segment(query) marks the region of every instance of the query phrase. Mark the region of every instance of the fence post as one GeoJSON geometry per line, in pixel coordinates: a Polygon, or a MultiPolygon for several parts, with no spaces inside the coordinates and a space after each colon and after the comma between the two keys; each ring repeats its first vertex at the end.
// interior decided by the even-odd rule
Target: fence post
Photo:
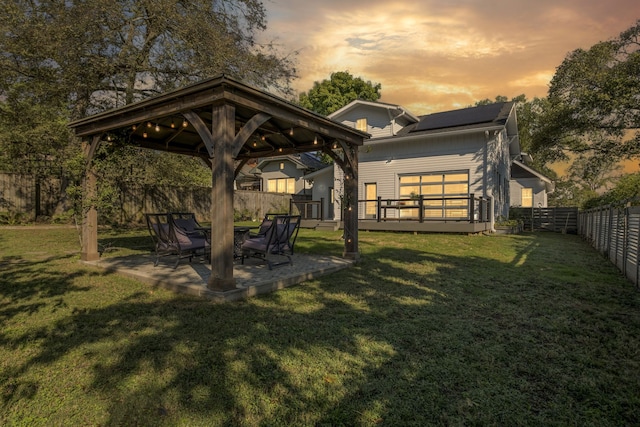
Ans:
{"type": "Polygon", "coordinates": [[[424,197],[425,196],[421,195],[419,197],[419,222],[422,223],[424,222],[424,197]]]}
{"type": "MultiPolygon", "coordinates": [[[[377,212],[376,216],[377,218],[377,222],[381,222],[381,215],[382,211],[381,202],[381,196],[378,196],[377,199],[377,206],[376,204],[377,212]]],[[[386,211],[385,212],[386,214],[386,211]]]]}

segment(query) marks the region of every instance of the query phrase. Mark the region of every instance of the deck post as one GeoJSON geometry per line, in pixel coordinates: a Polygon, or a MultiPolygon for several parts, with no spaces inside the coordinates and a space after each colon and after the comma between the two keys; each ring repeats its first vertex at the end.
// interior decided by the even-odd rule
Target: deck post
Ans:
{"type": "Polygon", "coordinates": [[[472,193],[469,196],[468,204],[469,214],[469,219],[471,224],[475,223],[475,218],[474,214],[475,206],[475,195],[476,194],[472,193]]]}

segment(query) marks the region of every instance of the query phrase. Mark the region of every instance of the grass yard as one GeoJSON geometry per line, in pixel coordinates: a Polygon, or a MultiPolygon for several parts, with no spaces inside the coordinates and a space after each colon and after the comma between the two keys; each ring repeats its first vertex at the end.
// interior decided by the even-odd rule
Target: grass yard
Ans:
{"type": "MultiPolygon", "coordinates": [[[[611,426],[636,425],[640,419],[640,294],[618,271],[577,236],[541,233],[507,236],[422,235],[360,232],[362,262],[353,268],[249,301],[219,305],[191,297],[182,296],[82,265],[79,261],[79,241],[75,228],[0,230],[0,425],[129,426],[263,426],[480,425],[611,426]]],[[[100,243],[109,249],[104,256],[150,251],[147,230],[100,233],[100,243]]],[[[297,247],[302,252],[341,254],[340,233],[301,230],[297,247]]]]}

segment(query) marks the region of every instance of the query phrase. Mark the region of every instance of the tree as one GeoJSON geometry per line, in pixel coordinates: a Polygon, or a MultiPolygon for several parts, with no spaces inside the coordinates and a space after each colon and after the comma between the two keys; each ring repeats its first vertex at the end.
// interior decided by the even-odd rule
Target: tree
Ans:
{"type": "Polygon", "coordinates": [[[381,84],[363,80],[361,77],[354,77],[347,71],[332,72],[329,79],[326,79],[321,82],[314,82],[313,86],[308,92],[304,92],[299,95],[299,104],[303,107],[324,115],[328,115],[334,112],[353,101],[358,99],[368,101],[377,101],[381,96],[381,84]]]}
{"type": "Polygon", "coordinates": [[[640,197],[640,172],[636,173],[628,174],[619,177],[612,189],[598,197],[594,197],[586,201],[582,206],[586,209],[606,205],[618,205],[633,200],[638,201],[640,197]]]}
{"type": "Polygon", "coordinates": [[[571,52],[557,69],[549,88],[549,104],[544,112],[543,123],[535,137],[535,146],[548,148],[558,158],[566,157],[566,152],[589,153],[591,158],[604,157],[618,160],[635,156],[640,154],[640,76],[640,20],[637,23],[614,39],[596,44],[588,50],[578,49],[571,52]]]}
{"type": "MultiPolygon", "coordinates": [[[[279,53],[273,44],[258,44],[256,35],[266,29],[266,12],[260,0],[118,0],[59,1],[55,0],[16,0],[3,5],[0,25],[0,167],[18,172],[31,173],[35,164],[43,174],[43,163],[63,168],[69,163],[67,174],[77,177],[80,153],[78,142],[71,142],[66,126],[68,121],[126,104],[215,75],[226,74],[250,84],[287,95],[291,94],[290,82],[295,76],[292,58],[279,53]]],[[[120,179],[133,178],[134,171],[158,173],[159,167],[151,168],[143,163],[149,159],[144,155],[123,159],[120,179]],[[128,161],[141,162],[132,169],[128,161]]],[[[179,157],[176,161],[190,165],[174,168],[179,171],[193,170],[191,159],[179,157]]],[[[105,144],[104,148],[116,150],[117,144],[105,144]]],[[[186,177],[173,175],[178,181],[186,177]]],[[[160,173],[155,179],[168,176],[160,173]]]]}
{"type": "Polygon", "coordinates": [[[20,81],[35,84],[35,90],[48,92],[51,99],[64,99],[70,107],[72,119],[122,105],[208,77],[223,73],[261,87],[290,92],[289,83],[296,73],[289,58],[277,54],[273,45],[259,45],[256,40],[257,32],[266,29],[266,11],[259,0],[192,0],[188,2],[176,0],[87,0],[79,2],[49,0],[37,1],[18,0],[7,5],[0,18],[0,47],[3,53],[0,59],[1,93],[20,81]]]}

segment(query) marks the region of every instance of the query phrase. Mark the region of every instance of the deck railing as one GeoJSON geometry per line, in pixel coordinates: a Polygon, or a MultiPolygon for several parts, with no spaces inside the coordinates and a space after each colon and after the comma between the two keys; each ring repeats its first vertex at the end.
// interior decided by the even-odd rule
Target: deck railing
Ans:
{"type": "Polygon", "coordinates": [[[463,221],[471,223],[490,221],[490,199],[481,197],[470,194],[469,196],[451,197],[433,197],[419,196],[414,198],[390,199],[379,197],[377,199],[359,200],[359,211],[362,219],[374,220],[378,222],[389,221],[400,221],[404,220],[421,222],[432,221],[463,221]]]}
{"type": "Polygon", "coordinates": [[[306,200],[291,200],[289,212],[292,214],[297,210],[297,212],[301,217],[302,220],[317,220],[324,221],[324,198],[321,198],[320,201],[306,200]]]}
{"type": "Polygon", "coordinates": [[[640,201],[636,201],[614,206],[609,205],[579,212],[578,232],[581,236],[590,242],[593,247],[604,255],[621,270],[623,274],[638,287],[640,287],[640,201]]]}

